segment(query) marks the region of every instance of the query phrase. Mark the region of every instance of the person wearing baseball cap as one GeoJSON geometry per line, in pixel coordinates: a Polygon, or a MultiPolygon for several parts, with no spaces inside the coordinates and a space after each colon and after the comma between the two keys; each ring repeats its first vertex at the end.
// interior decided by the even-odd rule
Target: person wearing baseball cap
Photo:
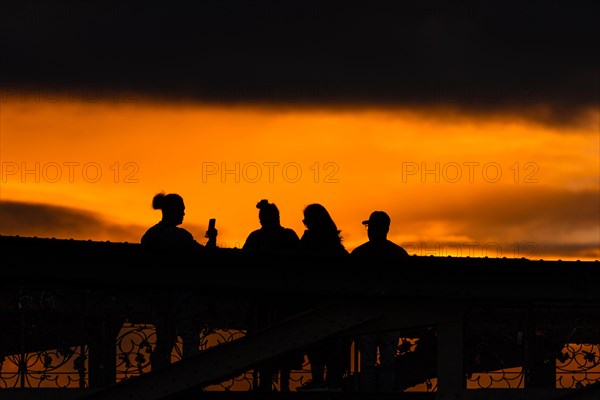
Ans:
{"type": "Polygon", "coordinates": [[[389,215],[383,211],[373,211],[370,215],[369,219],[361,222],[367,228],[368,241],[357,247],[350,254],[359,255],[395,256],[409,256],[405,249],[387,239],[391,221],[389,215]]]}
{"type": "MultiPolygon", "coordinates": [[[[394,331],[386,331],[361,335],[358,339],[358,346],[360,354],[360,368],[359,389],[364,392],[390,392],[394,391],[395,371],[395,360],[399,339],[399,333],[394,331]],[[380,357],[380,366],[376,368],[378,348],[380,357]]],[[[391,220],[388,214],[383,211],[373,211],[368,219],[361,222],[367,228],[368,241],[357,247],[351,252],[351,256],[371,257],[369,256],[397,257],[404,258],[409,256],[405,249],[387,239],[391,220]]]]}

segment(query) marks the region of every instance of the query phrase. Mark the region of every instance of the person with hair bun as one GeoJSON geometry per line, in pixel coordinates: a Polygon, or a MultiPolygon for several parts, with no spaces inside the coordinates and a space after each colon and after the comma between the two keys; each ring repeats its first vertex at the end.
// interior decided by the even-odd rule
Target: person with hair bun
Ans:
{"type": "Polygon", "coordinates": [[[185,229],[178,226],[182,223],[185,215],[185,207],[183,199],[180,195],[175,193],[165,194],[161,192],[155,195],[152,202],[153,209],[162,211],[162,220],[146,231],[141,240],[142,247],[152,251],[202,251],[205,247],[212,248],[216,247],[217,230],[207,231],[206,236],[209,239],[205,246],[197,242],[191,233],[185,229]]]}
{"type": "MultiPolygon", "coordinates": [[[[199,331],[196,322],[199,304],[196,294],[190,290],[169,290],[159,294],[153,311],[156,334],[156,344],[151,356],[151,369],[156,369],[168,366],[171,361],[171,352],[177,340],[177,335],[181,337],[183,342],[182,357],[187,358],[198,353],[200,344],[199,331]]],[[[162,211],[162,219],[156,224],[147,230],[141,238],[141,246],[144,252],[151,257],[169,263],[184,262],[186,255],[201,254],[212,249],[217,249],[216,240],[218,232],[216,229],[209,229],[204,236],[208,238],[207,244],[203,245],[196,241],[190,232],[178,226],[183,222],[185,214],[185,206],[182,196],[174,193],[166,194],[162,192],[155,195],[152,202],[153,209],[162,211]]]]}
{"type": "MultiPolygon", "coordinates": [[[[261,227],[251,232],[242,246],[242,251],[248,254],[263,256],[292,254],[297,251],[300,240],[298,234],[292,229],[281,226],[280,215],[277,206],[265,199],[261,199],[256,205],[259,210],[258,216],[261,227]]],[[[273,391],[273,378],[277,369],[280,369],[280,391],[289,391],[290,370],[302,368],[304,357],[302,352],[296,352],[271,361],[263,363],[257,368],[258,376],[258,391],[273,391]]],[[[271,298],[258,296],[252,300],[250,311],[249,333],[259,330],[282,320],[295,311],[294,307],[288,302],[275,303],[271,298]]]]}
{"type": "Polygon", "coordinates": [[[265,198],[255,205],[259,210],[259,221],[262,227],[250,233],[241,249],[247,252],[269,254],[296,251],[299,243],[299,237],[294,230],[281,226],[279,210],[274,203],[270,203],[265,198]]]}

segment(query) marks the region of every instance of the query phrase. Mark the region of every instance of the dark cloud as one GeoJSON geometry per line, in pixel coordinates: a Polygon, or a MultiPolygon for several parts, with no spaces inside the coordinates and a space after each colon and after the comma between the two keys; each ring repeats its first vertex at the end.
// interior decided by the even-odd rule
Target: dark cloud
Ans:
{"type": "Polygon", "coordinates": [[[9,201],[0,201],[0,235],[13,235],[80,239],[105,240],[134,243],[139,241],[146,228],[135,225],[120,225],[107,222],[98,214],[83,210],[45,204],[39,204],[9,201]]]}
{"type": "Polygon", "coordinates": [[[30,1],[2,2],[0,42],[3,50],[3,70],[1,86],[90,86],[123,89],[168,100],[185,99],[222,103],[261,102],[278,105],[355,106],[396,106],[423,107],[446,104],[475,113],[492,112],[512,112],[546,122],[570,124],[591,108],[597,112],[599,87],[597,39],[600,35],[597,20],[600,3],[589,1],[503,1],[481,2],[421,1],[394,2],[304,1],[251,2],[234,0],[193,2],[48,2],[30,1]]]}

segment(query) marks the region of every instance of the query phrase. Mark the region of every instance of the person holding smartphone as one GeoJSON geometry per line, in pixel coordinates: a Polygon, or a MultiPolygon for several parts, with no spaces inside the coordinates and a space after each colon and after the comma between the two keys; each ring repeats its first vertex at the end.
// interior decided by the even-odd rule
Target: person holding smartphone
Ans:
{"type": "MultiPolygon", "coordinates": [[[[195,323],[198,306],[198,300],[192,290],[168,290],[157,295],[156,304],[153,311],[156,334],[156,344],[151,356],[151,369],[163,368],[171,363],[171,354],[177,340],[177,336],[181,337],[183,342],[182,357],[186,358],[198,353],[200,344],[199,331],[195,323]]],[[[185,205],[182,197],[178,194],[173,193],[167,194],[161,192],[155,195],[152,202],[152,208],[162,211],[162,219],[156,224],[147,230],[141,238],[141,244],[143,251],[153,259],[160,258],[167,262],[175,262],[184,260],[187,255],[199,254],[217,248],[216,241],[218,233],[214,226],[214,220],[205,235],[208,239],[207,243],[203,245],[196,241],[190,232],[178,226],[183,222],[185,214],[185,205]]]]}

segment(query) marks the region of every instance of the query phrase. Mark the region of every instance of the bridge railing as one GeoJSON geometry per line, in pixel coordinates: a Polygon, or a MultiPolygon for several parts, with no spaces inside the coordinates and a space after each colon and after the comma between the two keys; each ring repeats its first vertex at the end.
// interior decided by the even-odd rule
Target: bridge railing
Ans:
{"type": "MultiPolygon", "coordinates": [[[[6,237],[0,237],[3,255],[0,317],[3,328],[0,334],[0,387],[26,389],[43,388],[96,389],[150,374],[150,357],[156,342],[153,317],[160,300],[181,290],[193,290],[201,301],[198,315],[201,350],[221,346],[246,336],[252,303],[259,299],[277,303],[289,301],[307,305],[307,311],[316,304],[375,305],[378,317],[342,329],[322,321],[323,329],[353,338],[362,333],[393,329],[399,332],[397,359],[397,390],[442,391],[449,393],[478,388],[547,389],[583,387],[600,381],[600,266],[598,262],[535,261],[523,259],[499,259],[411,257],[407,260],[293,256],[250,257],[235,249],[223,249],[214,254],[178,260],[169,265],[142,256],[136,244],[6,237]]],[[[254,365],[241,372],[200,389],[247,391],[255,389],[254,365]]],[[[347,368],[347,390],[358,390],[356,378],[360,373],[357,350],[353,348],[347,368]]],[[[301,369],[292,372],[292,391],[310,378],[307,359],[301,369]]],[[[173,350],[172,363],[181,363],[180,344],[173,350]]]]}

